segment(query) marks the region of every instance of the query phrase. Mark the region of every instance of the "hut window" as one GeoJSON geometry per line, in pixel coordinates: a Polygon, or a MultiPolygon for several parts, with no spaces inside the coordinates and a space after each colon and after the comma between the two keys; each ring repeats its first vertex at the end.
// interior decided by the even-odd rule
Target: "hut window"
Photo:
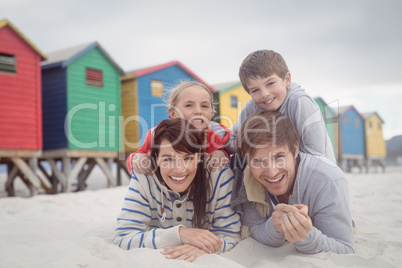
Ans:
{"type": "Polygon", "coordinates": [[[238,108],[238,100],[237,96],[231,96],[231,108],[238,108]]]}
{"type": "Polygon", "coordinates": [[[347,125],[348,125],[348,118],[346,115],[344,118],[344,124],[347,125]]]}
{"type": "Polygon", "coordinates": [[[15,74],[16,72],[16,59],[15,55],[12,55],[0,53],[0,72],[15,74]]]}
{"type": "Polygon", "coordinates": [[[89,68],[86,68],[86,84],[89,85],[99,87],[103,87],[103,74],[101,70],[97,70],[89,68]]]}
{"type": "Polygon", "coordinates": [[[152,96],[159,97],[163,97],[163,91],[164,87],[163,86],[163,82],[161,81],[155,80],[151,80],[151,92],[152,96]]]}
{"type": "Polygon", "coordinates": [[[382,128],[382,127],[381,123],[378,123],[378,130],[381,130],[382,128]]]}
{"type": "Polygon", "coordinates": [[[359,127],[359,121],[357,117],[355,120],[355,127],[359,127]]]}
{"type": "Polygon", "coordinates": [[[373,122],[369,121],[369,128],[372,128],[372,123],[373,122]]]}

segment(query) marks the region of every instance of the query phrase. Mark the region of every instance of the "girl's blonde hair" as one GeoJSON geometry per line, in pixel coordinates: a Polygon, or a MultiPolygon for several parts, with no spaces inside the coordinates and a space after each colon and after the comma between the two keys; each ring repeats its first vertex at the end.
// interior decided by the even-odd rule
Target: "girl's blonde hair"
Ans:
{"type": "Polygon", "coordinates": [[[208,93],[210,97],[211,106],[213,114],[215,114],[215,104],[213,99],[213,95],[209,88],[203,84],[197,81],[185,81],[183,82],[182,82],[174,88],[171,91],[168,101],[169,109],[175,108],[176,107],[179,100],[180,95],[185,89],[193,86],[197,86],[206,90],[208,93]]]}

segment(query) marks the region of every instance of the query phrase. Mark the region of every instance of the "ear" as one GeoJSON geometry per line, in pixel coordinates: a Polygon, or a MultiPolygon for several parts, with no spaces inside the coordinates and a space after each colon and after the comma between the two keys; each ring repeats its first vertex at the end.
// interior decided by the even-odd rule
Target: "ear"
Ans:
{"type": "Polygon", "coordinates": [[[169,118],[172,119],[177,117],[176,114],[177,114],[174,108],[169,108],[168,110],[169,118]]]}
{"type": "Polygon", "coordinates": [[[286,83],[286,87],[289,87],[291,83],[291,76],[290,72],[287,72],[287,73],[284,78],[284,79],[286,83]]]}
{"type": "Polygon", "coordinates": [[[299,151],[299,144],[297,144],[295,149],[295,153],[294,158],[297,158],[299,151]]]}

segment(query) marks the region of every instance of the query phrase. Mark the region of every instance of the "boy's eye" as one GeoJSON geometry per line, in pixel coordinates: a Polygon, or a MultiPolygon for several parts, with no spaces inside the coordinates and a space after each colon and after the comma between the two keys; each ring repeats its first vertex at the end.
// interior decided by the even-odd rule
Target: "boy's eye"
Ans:
{"type": "Polygon", "coordinates": [[[267,83],[267,86],[270,86],[274,84],[274,82],[269,82],[271,83],[267,83]]]}

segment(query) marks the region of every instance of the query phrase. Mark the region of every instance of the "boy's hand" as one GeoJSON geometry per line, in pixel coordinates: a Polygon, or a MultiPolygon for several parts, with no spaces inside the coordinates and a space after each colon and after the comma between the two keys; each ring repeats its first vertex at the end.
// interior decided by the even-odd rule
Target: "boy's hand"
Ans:
{"type": "Polygon", "coordinates": [[[150,156],[150,152],[146,153],[148,154],[139,153],[135,153],[135,154],[132,159],[132,165],[135,171],[136,172],[142,174],[148,175],[152,175],[152,166],[150,156]]]}
{"type": "Polygon", "coordinates": [[[229,160],[225,154],[225,153],[220,150],[215,150],[217,151],[214,151],[207,156],[208,168],[209,170],[214,171],[218,168],[220,170],[221,170],[229,164],[229,160]]]}
{"type": "Polygon", "coordinates": [[[165,255],[167,259],[173,259],[184,260],[190,262],[194,261],[197,258],[203,255],[208,253],[205,251],[195,246],[187,244],[186,244],[174,247],[168,247],[164,250],[160,252],[165,255]]]}

